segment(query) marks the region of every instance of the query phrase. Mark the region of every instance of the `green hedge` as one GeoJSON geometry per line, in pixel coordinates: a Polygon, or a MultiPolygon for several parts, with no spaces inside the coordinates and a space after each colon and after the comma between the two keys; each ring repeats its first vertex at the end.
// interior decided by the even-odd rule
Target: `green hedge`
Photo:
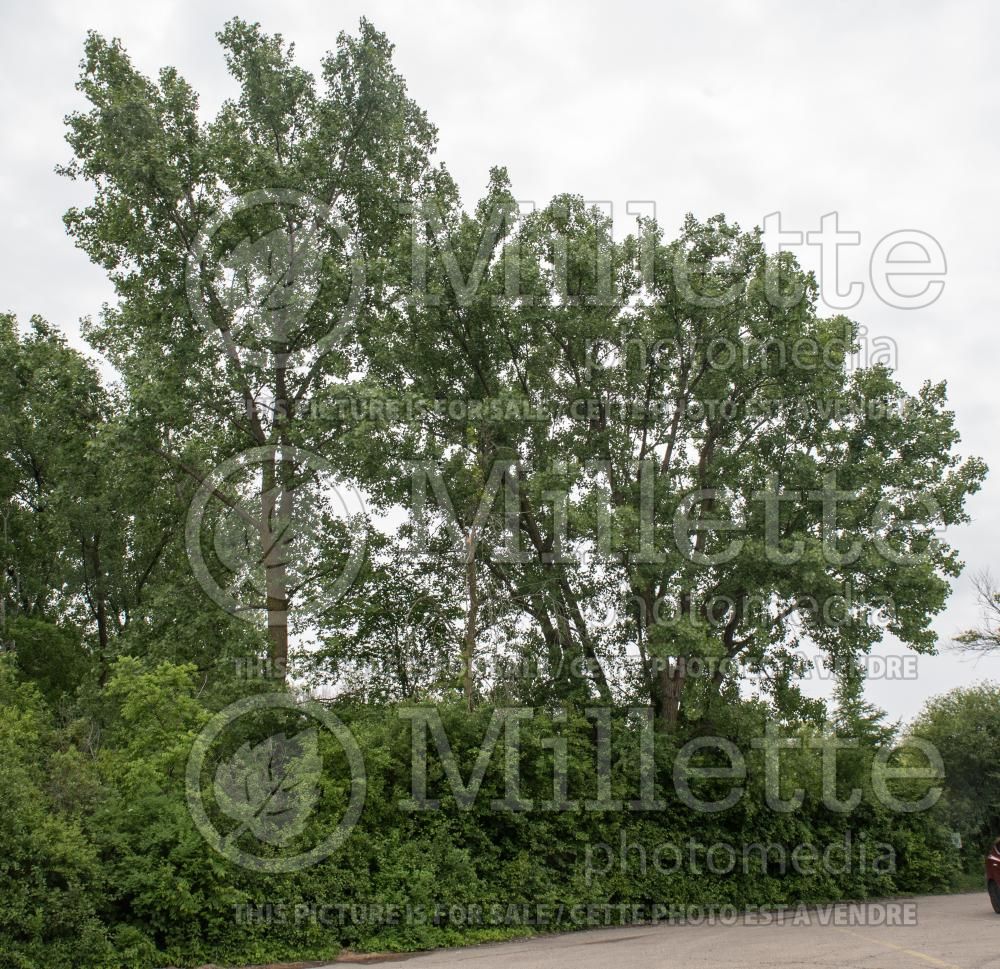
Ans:
{"type": "MultiPolygon", "coordinates": [[[[366,760],[367,798],[360,820],[345,844],[318,864],[285,875],[255,872],[234,864],[209,846],[194,824],[185,799],[185,770],[195,737],[217,709],[233,698],[208,691],[191,667],[149,666],[122,659],[106,688],[82,699],[58,720],[37,691],[0,662],[0,868],[6,903],[0,913],[0,967],[154,966],[328,958],[341,948],[406,950],[578,925],[570,915],[576,906],[598,906],[596,919],[623,917],[613,906],[772,906],[945,890],[957,865],[949,837],[930,812],[898,815],[879,804],[868,783],[872,749],[840,754],[840,786],[864,789],[862,804],[846,815],[822,806],[819,754],[808,748],[782,753],[783,789],[807,791],[801,809],[781,814],[765,806],[763,755],[750,744],[763,730],[768,711],[753,703],[733,707],[715,730],[733,741],[747,757],[745,795],[729,810],[705,815],[682,805],[674,788],[673,766],[686,737],[656,735],[656,794],[667,802],[659,810],[492,810],[489,801],[505,797],[504,758],[495,750],[474,803],[464,811],[450,793],[434,743],[428,740],[428,794],[441,800],[440,810],[407,811],[399,805],[411,796],[411,723],[392,708],[332,708],[353,733],[366,760]],[[774,848],[812,844],[821,851],[840,844],[833,870],[805,875],[775,863],[774,848]],[[725,850],[715,856],[715,873],[709,870],[703,849],[714,844],[767,846],[773,863],[761,870],[759,854],[729,870],[725,850]]],[[[567,796],[583,801],[597,796],[595,723],[580,710],[538,712],[521,724],[520,794],[540,802],[553,798],[553,736],[566,740],[567,796]]],[[[343,749],[323,733],[324,780],[318,803],[296,843],[312,845],[342,817],[350,787],[343,749]]],[[[612,718],[611,796],[626,801],[639,797],[639,720],[620,710],[612,718]]],[[[463,777],[468,778],[493,712],[437,707],[463,777]]],[[[722,797],[732,780],[692,780],[699,798],[722,797]]]]}

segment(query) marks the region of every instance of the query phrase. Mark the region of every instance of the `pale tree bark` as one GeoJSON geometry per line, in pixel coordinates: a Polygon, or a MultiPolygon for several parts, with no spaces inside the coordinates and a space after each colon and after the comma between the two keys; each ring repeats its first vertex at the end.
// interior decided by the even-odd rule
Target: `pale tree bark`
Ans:
{"type": "Polygon", "coordinates": [[[684,664],[676,662],[670,663],[664,663],[660,673],[660,712],[661,720],[670,731],[676,730],[679,719],[681,700],[685,681],[684,664]]]}
{"type": "Polygon", "coordinates": [[[286,676],[288,660],[288,621],[290,608],[287,569],[288,544],[291,540],[292,516],[294,509],[293,490],[287,484],[288,461],[286,457],[277,458],[272,456],[264,465],[262,479],[260,521],[261,561],[264,568],[268,639],[270,646],[270,661],[273,675],[282,681],[286,676]]]}
{"type": "Polygon", "coordinates": [[[473,666],[476,646],[476,629],[479,605],[478,596],[478,581],[475,558],[476,536],[476,529],[473,524],[466,535],[466,553],[465,557],[467,602],[467,612],[462,654],[464,694],[467,710],[471,712],[474,706],[474,695],[475,687],[473,666]]]}

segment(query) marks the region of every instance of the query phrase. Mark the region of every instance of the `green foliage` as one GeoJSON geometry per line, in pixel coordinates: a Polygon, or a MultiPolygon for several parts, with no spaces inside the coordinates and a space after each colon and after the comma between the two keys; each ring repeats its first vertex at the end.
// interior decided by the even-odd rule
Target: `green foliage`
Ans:
{"type": "Polygon", "coordinates": [[[983,479],[982,461],[962,458],[944,385],[928,382],[910,394],[883,364],[853,367],[859,323],[819,315],[817,282],[786,253],[768,255],[759,230],[745,231],[723,216],[687,217],[675,238],[649,220],[620,242],[607,215],[566,193],[522,219],[505,169],[492,169],[484,198],[467,211],[447,170],[430,164],[437,134],[392,65],[390,43],[366,22],[324,59],[319,79],[301,69],[283,38],[236,19],[218,34],[236,91],[210,122],[200,117],[196,92],[171,68],[147,78],[117,42],[89,35],[79,85],[88,107],[68,117],[69,175],[94,185],[93,202],[65,215],[69,234],[112,279],[119,298],[86,333],[122,374],[128,430],[188,493],[222,462],[253,449],[272,449],[220,502],[242,506],[247,550],[240,608],[267,614],[273,660],[287,659],[287,614],[320,633],[327,676],[359,675],[354,694],[397,698],[433,684],[449,696],[448,656],[423,676],[408,668],[455,618],[438,590],[459,588],[462,666],[485,666],[479,683],[463,682],[469,702],[509,685],[508,700],[614,698],[651,703],[668,723],[711,715],[727,687],[758,673],[777,706],[794,713],[806,703],[787,675],[764,672],[807,636],[837,660],[869,652],[888,630],[918,652],[934,648],[933,618],[943,607],[960,561],[938,532],[966,520],[965,501],[983,479]],[[341,607],[332,580],[352,543],[349,531],[308,510],[337,474],[357,480],[386,517],[416,501],[413,462],[433,470],[448,493],[428,502],[434,535],[399,589],[386,576],[386,563],[413,554],[410,520],[341,607]],[[297,574],[276,551],[297,511],[311,519],[297,574]],[[682,670],[690,659],[731,663],[708,692],[689,682],[682,670]],[[373,604],[414,618],[405,634],[373,615],[373,604]],[[329,466],[325,479],[295,447],[317,452],[329,466]],[[509,666],[535,670],[518,691],[509,666]],[[775,518],[779,493],[798,497],[775,518]]]}
{"type": "MultiPolygon", "coordinates": [[[[541,710],[520,725],[520,796],[535,801],[530,811],[497,810],[490,803],[507,797],[504,756],[494,750],[472,803],[456,801],[442,756],[430,741],[426,765],[428,797],[440,799],[440,810],[404,809],[412,794],[412,725],[393,707],[334,705],[362,749],[367,775],[367,806],[347,842],[322,863],[286,874],[259,873],[217,855],[197,830],[186,805],[184,771],[195,735],[226,696],[207,702],[193,667],[119,660],[98,703],[82,700],[77,718],[58,728],[34,687],[18,683],[9,664],[0,664],[3,878],[12,886],[0,931],[0,945],[9,966],[142,967],[331,957],[339,948],[405,950],[504,937],[568,925],[555,914],[580,905],[777,905],[945,889],[957,862],[946,832],[930,814],[895,815],[874,798],[869,778],[874,748],[866,745],[840,761],[840,787],[863,790],[861,805],[846,815],[825,808],[813,726],[797,730],[802,746],[782,754],[783,797],[797,787],[805,791],[802,807],[785,814],[764,806],[764,755],[750,744],[767,723],[766,707],[749,704],[734,709],[722,732],[747,758],[745,793],[733,807],[717,813],[694,812],[678,798],[674,769],[687,735],[656,735],[655,794],[666,802],[654,810],[585,806],[599,795],[595,721],[571,705],[554,714],[541,710]],[[565,792],[578,805],[556,811],[544,807],[557,796],[553,736],[565,744],[565,792]],[[788,859],[797,845],[830,862],[798,872],[788,859]],[[716,843],[736,850],[735,866],[719,855],[713,871],[705,853],[716,843]],[[509,915],[551,906],[537,926],[509,915]]],[[[609,797],[625,804],[639,796],[641,722],[617,712],[610,719],[609,797]]],[[[462,782],[469,781],[494,711],[483,707],[470,715],[459,702],[421,709],[438,711],[462,782]]],[[[288,846],[309,845],[323,827],[343,815],[342,753],[324,733],[319,744],[329,778],[304,829],[296,829],[288,846]]],[[[726,795],[732,781],[690,777],[693,794],[708,801],[726,795]]],[[[693,760],[695,766],[722,765],[710,756],[693,760]]]]}
{"type": "Polygon", "coordinates": [[[60,778],[82,765],[78,754],[60,750],[49,712],[32,685],[19,683],[8,661],[0,661],[0,879],[4,886],[5,903],[0,919],[0,964],[7,967],[103,965],[112,953],[98,910],[101,903],[103,877],[99,854],[87,834],[77,804],[57,796],[60,778]]]}
{"type": "MultiPolygon", "coordinates": [[[[437,134],[392,65],[392,44],[366,21],[324,58],[317,78],[296,65],[292,45],[236,18],[217,35],[236,90],[210,121],[175,69],[142,75],[118,41],[88,35],[78,87],[87,105],[67,119],[72,160],[62,171],[93,186],[93,199],[65,215],[69,235],[109,275],[118,297],[84,331],[122,379],[113,387],[45,321],[0,316],[0,888],[0,968],[97,969],[329,958],[342,948],[409,950],[565,926],[557,912],[584,905],[777,905],[946,889],[958,864],[945,822],[967,834],[968,851],[998,827],[997,688],[962,691],[932,703],[913,731],[939,745],[950,773],[944,812],[897,813],[881,802],[872,767],[898,731],[865,702],[856,660],[889,631],[924,652],[960,561],[936,531],[967,520],[965,502],[984,477],[982,462],[962,459],[943,384],[907,393],[885,366],[849,367],[858,324],[819,316],[813,277],[721,216],[687,220],[672,240],[651,222],[617,242],[609,219],[571,194],[518,221],[507,172],[492,169],[485,198],[467,212],[447,171],[430,164],[437,134]],[[366,807],[348,840],[320,864],[281,874],[242,867],[209,844],[191,812],[185,780],[199,733],[232,700],[289,690],[283,682],[241,676],[267,653],[283,674],[289,617],[316,647],[296,671],[341,689],[332,708],[355,736],[366,765],[366,807]],[[390,535],[328,515],[321,500],[342,476],[357,479],[386,521],[418,497],[413,465],[423,467],[431,497],[390,535]],[[799,689],[801,638],[815,641],[842,669],[835,720],[799,689]],[[691,810],[683,783],[703,801],[722,800],[736,783],[697,769],[728,767],[724,748],[708,747],[683,766],[685,744],[711,731],[744,756],[743,794],[723,811],[691,810]],[[507,703],[535,711],[520,723],[519,791],[510,788],[509,761],[480,748],[507,703]],[[860,742],[840,755],[837,791],[860,798],[850,812],[830,808],[820,753],[845,733],[860,742]],[[188,562],[194,552],[229,570],[226,590],[245,600],[219,609],[188,562]],[[802,803],[776,809],[762,737],[777,723],[787,735],[780,795],[802,803]],[[402,702],[435,717],[449,744],[419,753],[402,702]],[[239,474],[212,485],[198,536],[184,536],[196,495],[234,461],[239,474]],[[771,522],[759,497],[777,488],[810,497],[771,522]],[[347,594],[337,579],[359,538],[369,552],[347,594]],[[822,493],[854,491],[830,534],[822,493]],[[414,756],[439,807],[415,810],[414,756]],[[839,859],[806,873],[793,862],[795,849],[839,859]],[[740,551],[726,551],[730,516],[743,532],[740,551]],[[712,846],[736,853],[732,867],[712,867],[712,846]],[[639,788],[652,739],[654,791],[639,788]],[[670,540],[678,517],[698,535],[670,540]],[[849,537],[864,542],[858,556],[841,555],[849,537]],[[765,699],[740,694],[749,674],[765,699]],[[600,723],[587,713],[597,697],[608,714],[600,723]],[[496,918],[525,906],[546,916],[496,918]],[[704,497],[693,513],[680,504],[693,491],[704,497]],[[687,676],[691,659],[718,673],[687,676]],[[720,346],[738,358],[718,367],[720,346]]],[[[234,825],[228,847],[308,848],[337,826],[352,791],[346,752],[297,712],[268,710],[269,738],[236,729],[202,769],[216,783],[205,814],[234,825]],[[301,766],[286,776],[274,765],[293,747],[301,766]],[[276,835],[260,801],[290,820],[276,835]]],[[[915,800],[931,782],[897,781],[892,793],[915,800]]]]}
{"type": "Polygon", "coordinates": [[[7,625],[7,648],[12,651],[16,667],[23,677],[34,683],[50,706],[57,706],[60,702],[72,698],[83,681],[95,673],[94,659],[86,652],[79,630],[73,627],[20,616],[7,625]]]}
{"type": "Polygon", "coordinates": [[[975,686],[955,689],[929,701],[911,728],[913,734],[934,744],[940,752],[946,768],[946,794],[941,806],[950,825],[962,836],[966,869],[981,873],[982,860],[990,846],[1000,834],[1000,768],[997,755],[1000,750],[1000,684],[986,682],[975,686]]]}
{"type": "MultiPolygon", "coordinates": [[[[172,643],[171,659],[190,659],[192,640],[203,649],[206,636],[226,626],[225,617],[189,592],[194,583],[179,539],[187,500],[165,481],[142,433],[123,416],[121,401],[103,387],[96,367],[40,318],[33,319],[30,331],[20,332],[12,316],[0,316],[0,405],[0,641],[23,645],[25,669],[52,680],[47,689],[73,682],[89,663],[101,679],[117,652],[140,651],[141,642],[172,643]]],[[[226,639],[232,651],[246,650],[247,633],[228,626],[226,639]]]]}

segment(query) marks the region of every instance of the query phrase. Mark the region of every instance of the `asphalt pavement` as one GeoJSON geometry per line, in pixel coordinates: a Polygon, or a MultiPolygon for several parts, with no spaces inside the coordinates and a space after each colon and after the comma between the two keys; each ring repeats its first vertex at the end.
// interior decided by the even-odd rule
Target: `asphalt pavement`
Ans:
{"type": "Polygon", "coordinates": [[[807,969],[818,967],[843,969],[1000,969],[1000,916],[993,913],[985,891],[973,894],[924,897],[861,904],[788,909],[783,913],[739,912],[693,913],[693,921],[681,922],[661,914],[660,923],[607,929],[590,929],[511,942],[385,958],[346,955],[339,964],[377,962],[380,969],[406,965],[406,969],[656,969],[660,967],[692,967],[698,969],[807,969]]]}

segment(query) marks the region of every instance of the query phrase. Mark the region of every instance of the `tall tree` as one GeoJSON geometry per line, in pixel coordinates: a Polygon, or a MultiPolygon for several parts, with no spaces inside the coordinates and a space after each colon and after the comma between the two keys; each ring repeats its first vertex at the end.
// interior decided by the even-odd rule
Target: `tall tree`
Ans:
{"type": "Polygon", "coordinates": [[[370,357],[395,385],[441,404],[408,428],[411,451],[447,477],[464,540],[477,528],[483,566],[535,624],[556,668],[568,656],[590,672],[590,689],[610,697],[606,664],[629,652],[635,656],[633,685],[670,726],[679,720],[689,669],[715,670],[702,702],[710,704],[727,677],[792,663],[792,649],[808,637],[839,661],[867,652],[888,630],[917,650],[933,649],[932,618],[942,607],[960,562],[936,530],[966,519],[963,503],[985,474],[982,462],[955,455],[958,437],[942,384],[908,395],[885,366],[853,367],[857,324],[816,314],[816,284],[787,253],[768,257],[757,232],[745,233],[718,216],[702,224],[690,217],[673,242],[647,222],[638,235],[615,243],[607,216],[565,196],[516,225],[501,216],[514,202],[501,171],[473,216],[438,198],[443,216],[422,220],[404,323],[382,337],[370,357]],[[514,537],[528,555],[514,562],[500,553],[514,537]],[[495,505],[489,523],[475,521],[484,497],[495,505]],[[514,519],[496,486],[516,491],[514,519]]]}
{"type": "MultiPolygon", "coordinates": [[[[561,351],[559,340],[567,334],[557,285],[537,237],[545,230],[533,220],[517,235],[517,207],[504,169],[494,169],[486,195],[472,212],[463,212],[454,185],[444,175],[435,180],[435,193],[413,212],[411,259],[399,288],[409,298],[399,301],[384,328],[370,330],[364,343],[371,376],[388,400],[383,412],[401,417],[371,421],[371,432],[384,458],[366,484],[383,504],[401,503],[451,536],[450,561],[460,566],[465,618],[460,650],[468,702],[476,689],[471,675],[478,654],[492,651],[498,630],[496,603],[517,630],[500,651],[547,695],[597,694],[609,702],[613,697],[601,657],[604,615],[588,615],[587,601],[603,583],[598,573],[584,569],[563,542],[564,502],[575,476],[561,467],[573,458],[562,422],[571,402],[553,367],[561,351]],[[492,605],[490,623],[479,622],[481,604],[492,605]]],[[[566,198],[566,222],[581,219],[578,202],[566,198]]],[[[601,223],[587,241],[602,241],[611,228],[601,223]]],[[[593,313],[605,319],[615,308],[596,307],[593,313]]]]}
{"type": "Polygon", "coordinates": [[[915,396],[905,392],[886,367],[853,368],[857,325],[842,317],[823,319],[816,312],[816,286],[787,253],[768,257],[757,232],[744,233],[718,216],[701,224],[689,216],[678,239],[668,243],[650,223],[633,244],[640,287],[627,311],[610,315],[603,331],[584,335],[593,365],[579,372],[565,354],[559,362],[588,406],[590,418],[573,421],[573,450],[600,463],[600,477],[610,496],[611,518],[620,522],[628,542],[620,575],[636,607],[633,631],[650,700],[668,725],[676,722],[691,661],[718,663],[717,686],[729,670],[762,668],[773,655],[807,636],[836,658],[865,653],[889,630],[916,650],[933,649],[932,618],[942,607],[959,564],[956,554],[935,532],[942,526],[966,520],[964,498],[978,487],[985,470],[980,460],[961,461],[954,451],[958,436],[942,385],[925,384],[915,396]]]}
{"type": "Polygon", "coordinates": [[[12,316],[0,319],[0,353],[5,364],[0,372],[0,464],[2,471],[3,594],[0,598],[0,627],[18,617],[51,621],[71,621],[93,631],[97,656],[105,667],[114,652],[110,641],[125,633],[136,614],[145,614],[148,596],[168,546],[178,540],[180,511],[176,495],[164,485],[151,459],[131,448],[119,424],[117,400],[103,388],[96,368],[41,319],[34,318],[29,332],[21,334],[12,316]]]}
{"type": "Polygon", "coordinates": [[[75,526],[95,510],[92,501],[87,502],[87,513],[82,510],[84,499],[93,497],[92,464],[86,460],[88,449],[93,443],[98,425],[107,418],[107,399],[96,374],[81,355],[73,351],[41,318],[33,318],[30,332],[20,333],[14,316],[0,317],[0,400],[0,479],[2,486],[3,591],[0,618],[4,622],[17,616],[45,619],[68,613],[67,589],[81,590],[76,580],[83,571],[84,550],[93,540],[75,526]]]}
{"type": "Polygon", "coordinates": [[[295,63],[293,46],[235,19],[218,35],[239,91],[209,123],[200,118],[197,95],[172,67],[163,69],[155,82],[137,71],[118,42],[89,35],[79,85],[91,108],[69,116],[67,136],[75,158],[63,171],[95,186],[92,204],[67,212],[66,224],[79,245],[110,273],[118,298],[85,333],[121,372],[135,415],[156,429],[149,446],[177,472],[196,481],[236,525],[228,553],[243,543],[243,557],[236,562],[206,553],[207,582],[231,611],[244,616],[266,615],[272,661],[281,670],[287,662],[289,615],[350,556],[344,528],[312,516],[332,482],[339,452],[350,445],[349,427],[317,416],[325,394],[352,375],[351,334],[378,314],[385,297],[384,263],[401,224],[400,201],[411,199],[425,177],[436,134],[392,67],[390,43],[364,20],[356,37],[343,34],[322,63],[322,85],[295,63]],[[212,475],[221,464],[229,474],[212,475]]]}

